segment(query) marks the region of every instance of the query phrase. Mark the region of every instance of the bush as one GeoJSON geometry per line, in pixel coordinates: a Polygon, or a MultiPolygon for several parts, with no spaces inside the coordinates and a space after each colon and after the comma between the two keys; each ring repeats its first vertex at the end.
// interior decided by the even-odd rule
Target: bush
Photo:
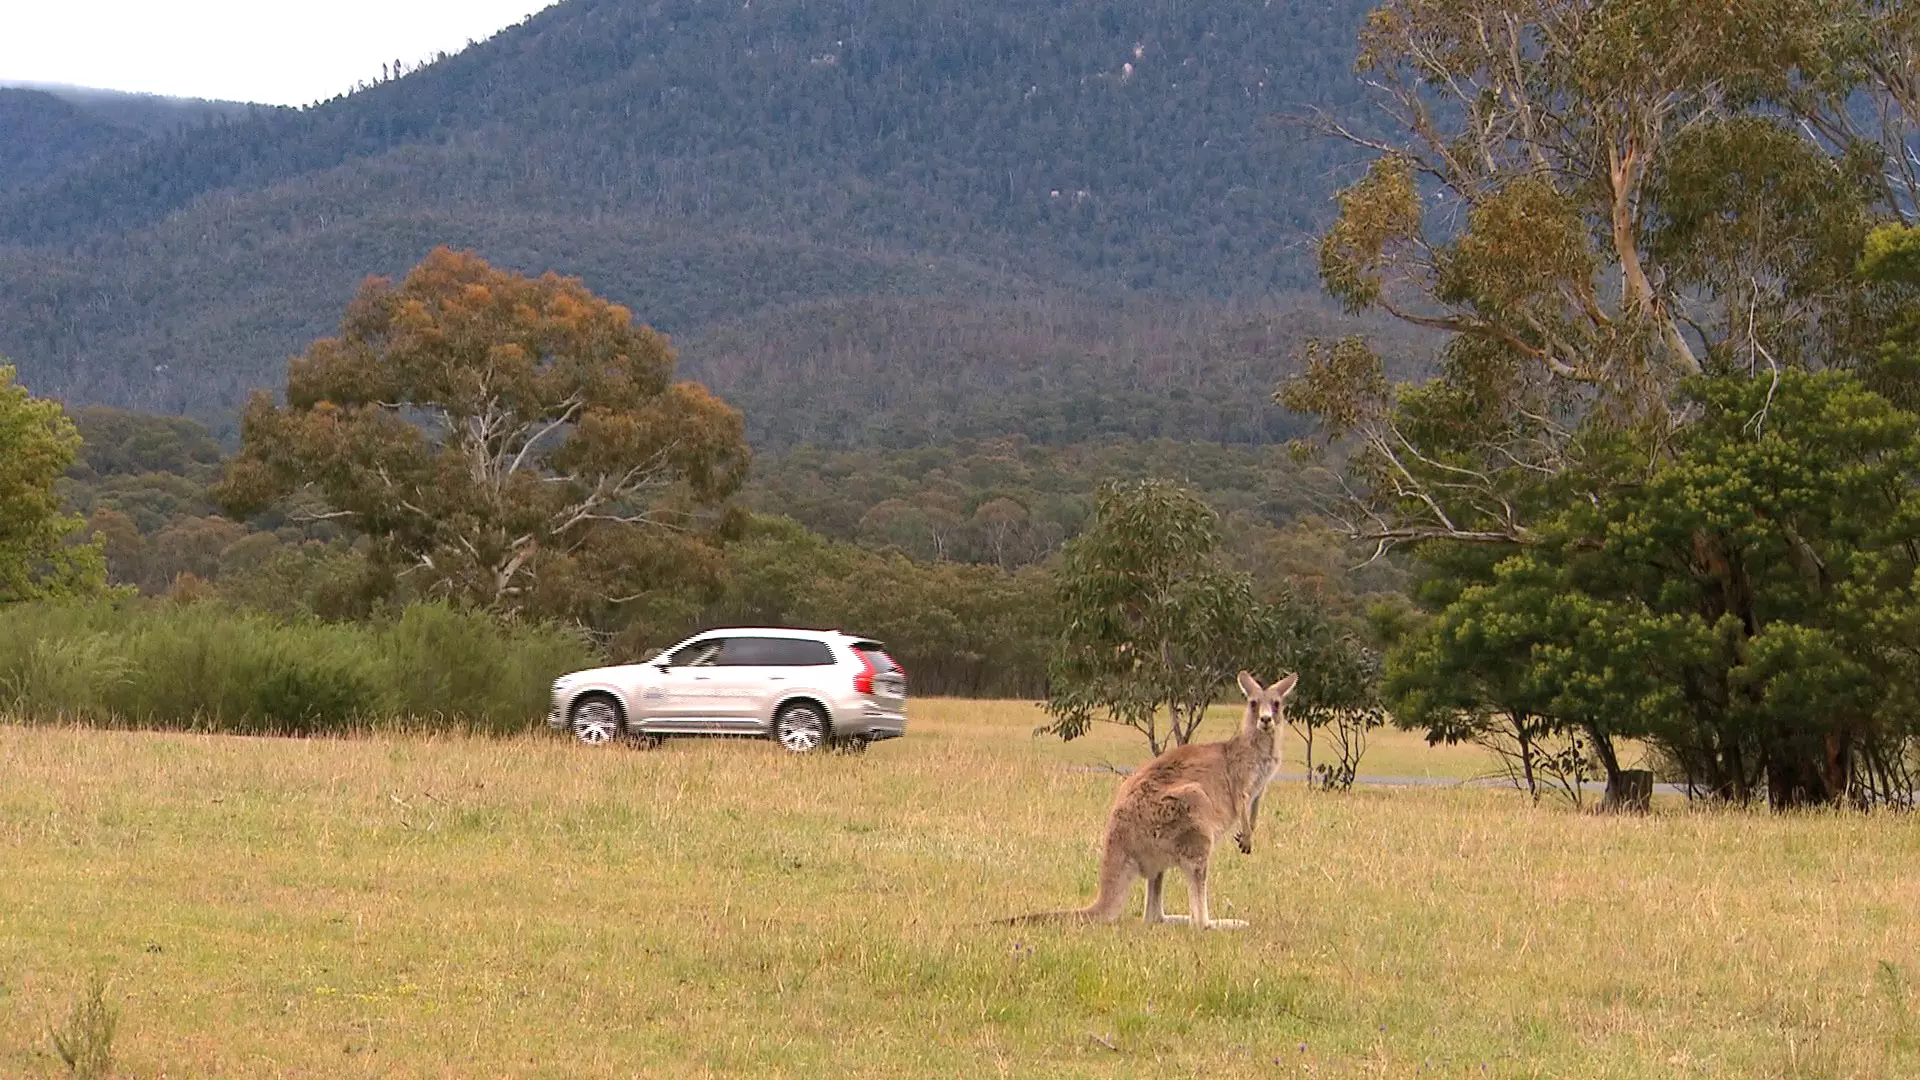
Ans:
{"type": "Polygon", "coordinates": [[[539,623],[503,625],[483,612],[436,603],[411,604],[396,621],[382,629],[383,655],[387,657],[387,679],[394,692],[388,709],[401,716],[452,720],[498,735],[526,729],[528,717],[544,716],[551,681],[559,674],[598,663],[582,635],[539,623]]]}
{"type": "Polygon", "coordinates": [[[411,605],[391,620],[344,625],[201,604],[122,599],[87,603],[40,603],[0,607],[0,709],[28,718],[251,733],[318,734],[378,724],[400,723],[505,734],[528,729],[543,715],[549,685],[555,675],[599,662],[583,636],[550,626],[500,623],[483,614],[436,604],[411,605]]]}

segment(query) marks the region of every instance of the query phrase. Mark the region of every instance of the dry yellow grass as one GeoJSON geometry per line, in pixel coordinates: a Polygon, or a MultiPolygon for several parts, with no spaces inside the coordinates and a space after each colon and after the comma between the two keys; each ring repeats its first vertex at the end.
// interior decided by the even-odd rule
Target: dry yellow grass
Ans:
{"type": "MultiPolygon", "coordinates": [[[[122,1012],[121,1075],[143,1077],[1103,1076],[1898,1077],[1920,1075],[1913,979],[1920,976],[1920,832],[1910,817],[1665,811],[1643,819],[1599,817],[1477,789],[1365,789],[1337,796],[1286,786],[1269,794],[1254,856],[1224,851],[1216,868],[1216,912],[1253,921],[1241,934],[1139,926],[1039,929],[980,925],[991,917],[1084,901],[1092,885],[1095,836],[1117,778],[1068,763],[1139,760],[1139,747],[1114,733],[1072,747],[1026,737],[1038,715],[1025,703],[916,702],[912,736],[859,757],[786,758],[765,743],[678,743],[656,752],[581,749],[555,737],[500,741],[391,737],[308,742],[0,726],[0,1077],[59,1076],[46,1033],[97,969],[122,1012]]],[[[1480,772],[1480,764],[1392,736],[1369,771],[1480,772]]]]}

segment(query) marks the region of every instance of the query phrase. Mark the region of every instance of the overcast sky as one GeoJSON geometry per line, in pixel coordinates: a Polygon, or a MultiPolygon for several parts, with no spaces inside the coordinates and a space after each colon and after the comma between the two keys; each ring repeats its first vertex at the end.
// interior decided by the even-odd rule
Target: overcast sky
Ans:
{"type": "Polygon", "coordinates": [[[357,80],[377,81],[383,64],[398,59],[411,66],[439,51],[454,52],[547,6],[554,0],[0,0],[0,84],[57,83],[139,92],[301,106],[346,92],[357,80]]]}

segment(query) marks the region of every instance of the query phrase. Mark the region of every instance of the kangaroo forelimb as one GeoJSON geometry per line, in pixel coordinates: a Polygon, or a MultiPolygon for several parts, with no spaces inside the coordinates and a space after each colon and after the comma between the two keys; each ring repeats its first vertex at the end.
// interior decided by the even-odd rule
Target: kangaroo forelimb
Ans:
{"type": "Polygon", "coordinates": [[[1235,838],[1239,850],[1244,854],[1252,854],[1252,840],[1258,818],[1258,812],[1261,796],[1257,794],[1248,800],[1244,812],[1241,816],[1235,838]]]}

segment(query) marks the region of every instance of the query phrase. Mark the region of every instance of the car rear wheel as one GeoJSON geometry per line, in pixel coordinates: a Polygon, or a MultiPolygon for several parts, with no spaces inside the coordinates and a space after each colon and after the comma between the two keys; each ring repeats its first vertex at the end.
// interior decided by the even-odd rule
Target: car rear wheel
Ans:
{"type": "Polygon", "coordinates": [[[798,754],[814,752],[827,743],[828,734],[826,717],[818,706],[804,702],[797,702],[782,709],[776,717],[774,725],[774,738],[787,751],[798,754]]]}
{"type": "Polygon", "coordinates": [[[575,701],[569,711],[569,726],[576,740],[582,744],[597,746],[613,742],[620,734],[621,728],[618,704],[606,694],[587,694],[575,701]]]}

